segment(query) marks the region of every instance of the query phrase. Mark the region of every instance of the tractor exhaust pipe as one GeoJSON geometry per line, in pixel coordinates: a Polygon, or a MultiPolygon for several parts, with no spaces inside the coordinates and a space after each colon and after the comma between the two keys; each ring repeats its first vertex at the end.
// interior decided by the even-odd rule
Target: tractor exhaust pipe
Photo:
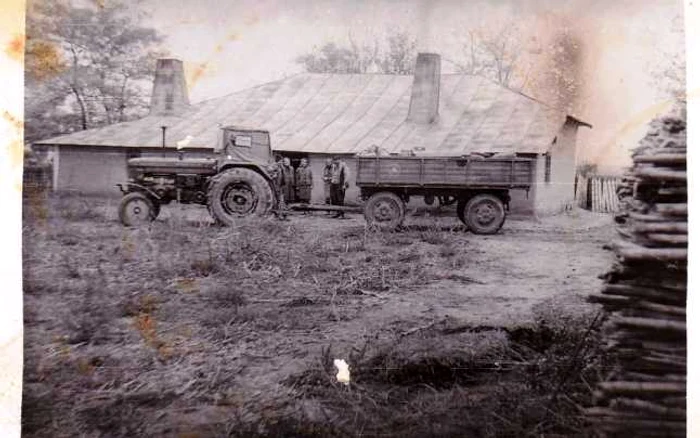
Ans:
{"type": "Polygon", "coordinates": [[[162,157],[165,158],[166,137],[166,132],[167,126],[161,126],[162,134],[162,147],[163,151],[162,153],[162,157]]]}

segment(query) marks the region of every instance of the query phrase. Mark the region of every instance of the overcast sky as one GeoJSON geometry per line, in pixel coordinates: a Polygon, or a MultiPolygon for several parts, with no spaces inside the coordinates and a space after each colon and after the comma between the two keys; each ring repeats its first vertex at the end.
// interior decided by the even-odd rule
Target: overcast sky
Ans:
{"type": "MultiPolygon", "coordinates": [[[[579,137],[581,158],[604,165],[626,164],[629,150],[645,131],[644,124],[662,109],[663,97],[655,89],[651,72],[656,64],[664,63],[668,52],[682,54],[682,36],[673,32],[673,18],[682,15],[682,2],[678,0],[495,0],[488,1],[416,0],[319,1],[245,0],[224,2],[219,0],[141,0],[150,15],[149,23],[167,35],[166,49],[185,62],[191,102],[195,102],[271,81],[299,72],[301,67],[293,61],[297,56],[329,41],[345,43],[349,36],[359,42],[381,39],[390,31],[402,30],[418,38],[419,49],[441,53],[444,58],[457,57],[467,29],[479,27],[495,27],[514,19],[524,24],[540,39],[546,40],[547,36],[565,23],[574,30],[584,44],[581,71],[586,83],[579,116],[594,125],[594,130],[582,129],[579,137]]],[[[443,61],[443,71],[450,71],[450,63],[443,61]]]]}

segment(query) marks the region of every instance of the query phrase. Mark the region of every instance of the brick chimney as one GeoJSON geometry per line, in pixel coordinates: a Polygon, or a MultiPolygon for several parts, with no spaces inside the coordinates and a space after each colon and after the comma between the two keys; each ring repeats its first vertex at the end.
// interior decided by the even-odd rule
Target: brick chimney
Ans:
{"type": "Polygon", "coordinates": [[[408,117],[407,120],[412,122],[424,124],[432,123],[437,120],[438,116],[440,83],[441,63],[440,55],[433,53],[419,53],[416,62],[408,117]]]}
{"type": "Polygon", "coordinates": [[[158,59],[157,63],[153,89],[150,106],[150,115],[164,116],[178,114],[189,106],[189,100],[182,61],[175,59],[158,59]]]}

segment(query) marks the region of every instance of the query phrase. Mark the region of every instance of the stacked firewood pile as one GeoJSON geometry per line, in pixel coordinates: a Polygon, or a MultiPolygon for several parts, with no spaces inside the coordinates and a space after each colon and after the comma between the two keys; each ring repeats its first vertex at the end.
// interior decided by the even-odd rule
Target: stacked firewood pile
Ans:
{"type": "Polygon", "coordinates": [[[598,384],[594,395],[596,406],[587,410],[588,417],[608,436],[686,436],[686,345],[687,243],[688,239],[686,165],[686,126],[684,118],[668,116],[653,122],[650,130],[633,155],[634,164],[617,189],[621,211],[616,217],[620,239],[611,246],[619,259],[603,277],[606,282],[600,294],[592,295],[589,300],[602,304],[610,312],[609,339],[610,352],[617,358],[617,366],[606,380],[598,384]]]}

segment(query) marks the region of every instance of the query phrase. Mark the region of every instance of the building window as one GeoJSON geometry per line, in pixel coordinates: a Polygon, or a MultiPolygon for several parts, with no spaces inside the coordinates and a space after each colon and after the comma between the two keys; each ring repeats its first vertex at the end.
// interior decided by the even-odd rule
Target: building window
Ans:
{"type": "Polygon", "coordinates": [[[552,163],[551,159],[551,155],[549,152],[545,154],[545,163],[544,182],[546,183],[550,183],[551,181],[551,167],[552,163]]]}

